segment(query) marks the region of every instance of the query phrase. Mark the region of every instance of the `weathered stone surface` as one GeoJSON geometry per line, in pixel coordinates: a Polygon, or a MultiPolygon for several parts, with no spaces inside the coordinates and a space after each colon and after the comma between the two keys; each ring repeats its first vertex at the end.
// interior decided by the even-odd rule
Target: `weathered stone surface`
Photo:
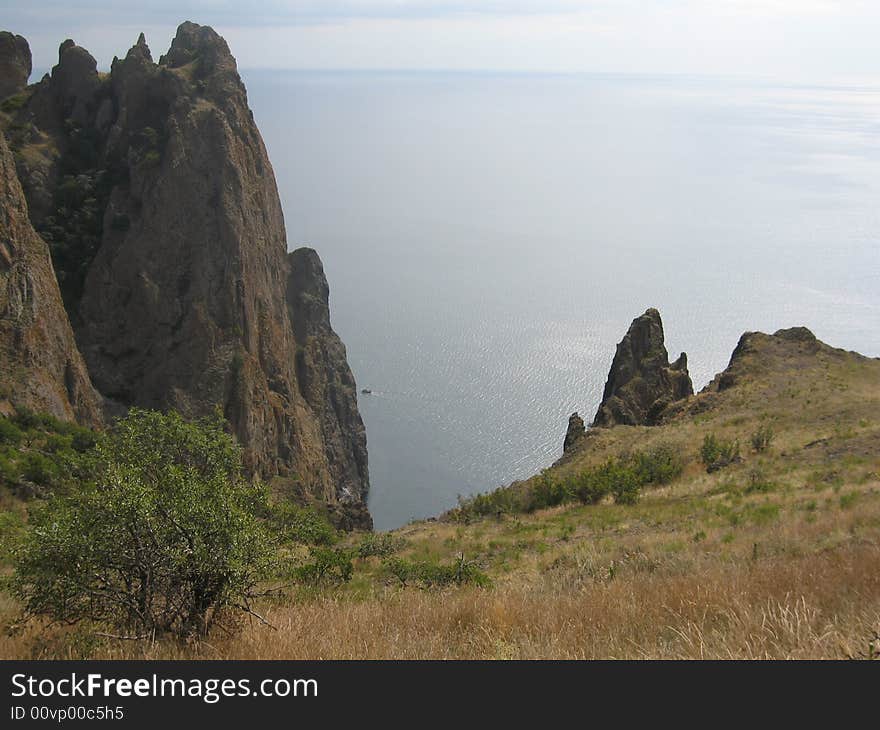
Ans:
{"type": "Polygon", "coordinates": [[[604,390],[603,398],[593,423],[594,426],[612,426],[617,424],[636,425],[654,425],[661,420],[665,409],[672,403],[693,394],[693,387],[687,369],[687,358],[683,352],[673,365],[669,363],[664,337],[662,322],[658,310],[651,308],[634,320],[624,338],[618,345],[604,390]]]}
{"type": "MultiPolygon", "coordinates": [[[[210,28],[184,22],[167,53],[155,64],[143,34],[123,59],[114,59],[109,77],[97,77],[91,57],[70,41],[62,45],[59,65],[37,89],[24,114],[50,137],[66,169],[80,163],[80,147],[95,144],[95,170],[82,169],[82,180],[102,208],[99,246],[83,246],[62,289],[92,381],[112,408],[142,407],[175,410],[194,418],[221,407],[244,447],[246,469],[266,479],[281,478],[294,493],[326,503],[340,525],[369,527],[365,504],[368,482],[365,436],[344,348],[330,326],[327,283],[317,254],[307,250],[288,255],[283,216],[271,164],[247,103],[247,95],[226,42],[210,28]],[[83,276],[81,286],[69,286],[76,275],[83,276]]],[[[57,191],[61,176],[46,174],[48,189],[57,191]]]]}
{"type": "MultiPolygon", "coordinates": [[[[295,362],[297,383],[300,394],[318,418],[330,472],[341,502],[352,505],[365,502],[368,479],[368,466],[365,429],[357,407],[357,391],[355,381],[347,362],[344,344],[330,326],[329,289],[318,254],[311,248],[299,248],[288,255],[287,306],[297,348],[295,362]]],[[[359,520],[363,523],[365,517],[360,515],[359,520]]]]}
{"type": "Polygon", "coordinates": [[[0,100],[24,90],[27,85],[32,69],[32,58],[29,46],[25,38],[6,31],[0,31],[0,100]]]}
{"type": "Polygon", "coordinates": [[[96,427],[102,422],[99,397],[92,387],[62,303],[47,246],[34,230],[29,219],[24,195],[16,176],[12,155],[4,139],[0,134],[0,402],[51,414],[64,420],[74,420],[96,427]]]}
{"type": "Polygon", "coordinates": [[[569,452],[581,438],[585,435],[586,431],[584,421],[576,411],[570,416],[566,434],[563,446],[563,453],[569,452]]]}

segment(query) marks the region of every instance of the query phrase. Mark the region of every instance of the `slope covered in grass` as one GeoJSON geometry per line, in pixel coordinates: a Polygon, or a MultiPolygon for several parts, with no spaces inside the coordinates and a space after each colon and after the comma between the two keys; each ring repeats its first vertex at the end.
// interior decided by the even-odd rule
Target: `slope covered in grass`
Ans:
{"type": "MultiPolygon", "coordinates": [[[[253,620],[239,634],[199,644],[88,641],[78,632],[41,633],[37,627],[0,640],[0,656],[32,656],[282,658],[872,658],[880,653],[880,361],[827,347],[801,329],[769,335],[744,335],[729,366],[705,391],[672,407],[661,426],[593,429],[560,462],[541,475],[498,493],[496,508],[476,512],[468,502],[438,519],[410,524],[387,537],[351,535],[333,549],[352,560],[350,577],[330,572],[320,579],[279,579],[280,594],[260,607],[271,628],[253,620]],[[681,469],[666,483],[643,483],[636,503],[617,503],[612,495],[586,505],[567,489],[586,473],[660,449],[678,456],[681,469]],[[709,471],[700,454],[706,436],[739,446],[737,459],[709,471]],[[558,484],[560,503],[543,509],[533,495],[558,484]]],[[[15,608],[8,599],[3,611],[11,616],[15,608]]]]}

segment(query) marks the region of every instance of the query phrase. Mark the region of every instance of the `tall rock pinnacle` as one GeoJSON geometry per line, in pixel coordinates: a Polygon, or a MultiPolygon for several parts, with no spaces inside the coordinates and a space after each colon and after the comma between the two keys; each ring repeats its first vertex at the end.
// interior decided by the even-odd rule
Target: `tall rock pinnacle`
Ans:
{"type": "Polygon", "coordinates": [[[693,387],[687,369],[687,357],[683,352],[675,363],[670,364],[665,346],[663,328],[659,312],[652,308],[634,320],[626,334],[618,345],[604,390],[603,398],[593,423],[594,426],[612,426],[617,424],[638,425],[654,425],[659,421],[666,406],[675,401],[693,394],[693,387]]]}

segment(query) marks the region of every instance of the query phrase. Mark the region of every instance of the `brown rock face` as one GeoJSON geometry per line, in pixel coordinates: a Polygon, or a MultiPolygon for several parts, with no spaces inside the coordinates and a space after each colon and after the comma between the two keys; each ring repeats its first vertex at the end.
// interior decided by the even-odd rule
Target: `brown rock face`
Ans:
{"type": "Polygon", "coordinates": [[[669,364],[660,314],[656,309],[648,309],[644,314],[634,320],[624,338],[618,345],[597,414],[593,426],[612,426],[617,424],[636,425],[653,425],[659,422],[667,406],[673,402],[693,394],[693,387],[687,369],[687,358],[683,352],[674,364],[669,364]]]}
{"type": "Polygon", "coordinates": [[[14,35],[7,31],[0,31],[0,100],[19,92],[26,87],[32,70],[32,57],[28,43],[22,36],[14,35]]]}
{"type": "Polygon", "coordinates": [[[586,431],[584,421],[576,411],[570,417],[563,447],[563,453],[568,453],[575,445],[585,435],[586,431]]]}
{"type": "Polygon", "coordinates": [[[101,422],[99,397],[92,387],[84,364],[75,344],[74,337],[61,299],[47,246],[34,230],[29,219],[24,195],[16,176],[12,155],[4,139],[0,135],[0,401],[7,401],[16,406],[49,413],[64,420],[76,420],[93,427],[101,422]]]}
{"type": "Polygon", "coordinates": [[[365,505],[368,477],[365,436],[344,348],[330,326],[327,283],[317,254],[307,249],[288,255],[283,216],[271,164],[247,103],[246,92],[225,41],[210,28],[184,22],[167,53],[156,64],[142,34],[123,60],[115,59],[109,77],[98,77],[92,57],[71,42],[62,43],[59,65],[37,89],[24,115],[51,138],[59,153],[53,173],[44,175],[55,206],[43,219],[62,280],[64,298],[95,387],[120,411],[132,406],[176,410],[191,418],[222,408],[244,448],[247,470],[266,479],[281,478],[302,495],[328,504],[340,525],[366,527],[371,524],[365,505]],[[58,198],[78,194],[100,212],[89,225],[68,218],[58,198]],[[81,231],[94,232],[95,245],[81,231]]]}

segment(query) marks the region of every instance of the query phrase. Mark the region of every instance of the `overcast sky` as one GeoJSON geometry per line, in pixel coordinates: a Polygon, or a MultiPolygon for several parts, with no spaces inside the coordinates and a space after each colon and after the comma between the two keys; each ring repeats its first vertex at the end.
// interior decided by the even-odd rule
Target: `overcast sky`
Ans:
{"type": "Polygon", "coordinates": [[[795,80],[880,79],[880,0],[485,0],[278,0],[252,3],[228,0],[114,0],[0,0],[0,24],[29,39],[37,70],[56,63],[58,43],[69,36],[90,50],[103,68],[129,48],[143,30],[156,58],[167,49],[177,23],[187,19],[214,26],[227,40],[241,68],[416,69],[466,69],[680,73],[770,77],[795,80]]]}

